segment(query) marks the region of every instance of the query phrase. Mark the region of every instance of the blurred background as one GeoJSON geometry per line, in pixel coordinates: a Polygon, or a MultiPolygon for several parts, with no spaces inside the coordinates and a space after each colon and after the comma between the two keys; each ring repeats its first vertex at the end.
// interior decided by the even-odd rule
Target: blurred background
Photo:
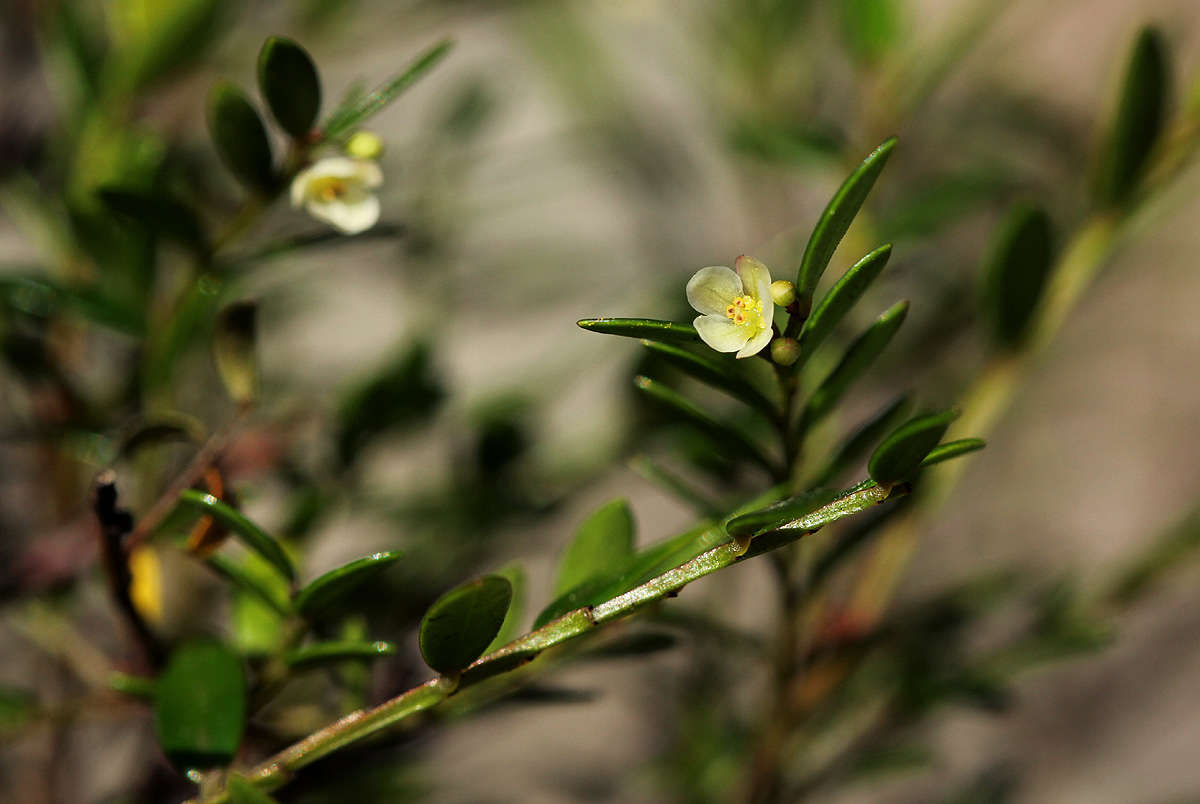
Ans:
{"type": "MultiPolygon", "coordinates": [[[[96,472],[115,464],[123,503],[141,518],[213,434],[224,440],[220,469],[243,511],[288,542],[306,579],[376,549],[406,554],[346,628],[397,643],[398,653],[372,665],[296,680],[254,717],[244,750],[253,762],[357,706],[396,694],[428,677],[414,638],[421,612],[447,587],[516,562],[525,569],[526,627],[551,593],[555,561],[583,516],[613,496],[630,500],[642,545],[688,528],[696,512],[646,476],[662,461],[723,502],[754,488],[753,480],[633,394],[632,376],[655,368],[636,342],[583,332],[576,319],[614,314],[691,320],[682,287],[695,270],[751,253],[789,277],[822,208],[849,170],[889,134],[900,144],[829,270],[830,280],[879,242],[896,244],[890,266],[837,338],[843,343],[897,297],[913,302],[906,328],[813,447],[825,445],[902,390],[936,406],[958,403],[996,363],[976,312],[979,281],[994,235],[1015,202],[1046,209],[1062,251],[1100,215],[1088,190],[1132,42],[1142,25],[1158,26],[1170,58],[1165,150],[1190,143],[1200,116],[1200,20],[1193,0],[844,0],[598,0],[575,2],[305,0],[242,4],[206,0],[7,1],[0,31],[0,567],[0,798],[11,801],[182,801],[191,787],[161,758],[146,705],[108,689],[108,672],[143,670],[107,594],[88,495],[96,472]],[[219,163],[206,134],[205,95],[219,77],[252,91],[259,45],[272,33],[301,41],[320,68],[327,110],[359,79],[372,86],[445,36],[457,43],[448,58],[369,124],[384,140],[381,225],[355,238],[330,238],[319,223],[277,202],[223,244],[211,271],[197,274],[179,237],[130,225],[96,199],[112,182],[171,191],[216,233],[238,214],[241,192],[219,163]],[[222,388],[208,348],[218,305],[255,298],[261,395],[241,416],[222,388]]],[[[1200,571],[1187,549],[1198,545],[1200,367],[1200,176],[1187,158],[1163,161],[1060,328],[1026,360],[981,453],[968,459],[923,529],[887,609],[903,624],[948,595],[971,598],[954,633],[915,629],[920,657],[954,640],[956,655],[984,656],[1066,596],[1102,613],[1085,651],[1046,649],[1019,674],[988,670],[997,687],[888,727],[882,745],[811,749],[805,794],[829,801],[1200,802],[1200,571]],[[978,583],[999,573],[1022,590],[1024,604],[995,611],[978,583]]],[[[619,636],[663,636],[642,656],[566,656],[519,695],[465,703],[422,727],[319,765],[280,801],[738,801],[767,675],[762,654],[779,609],[765,562],[753,561],[705,579],[619,636]]],[[[144,610],[163,640],[218,632],[252,657],[279,642],[279,619],[171,546],[193,526],[166,518],[145,559],[162,585],[144,610]]],[[[853,591],[871,572],[852,568],[833,583],[853,591]]],[[[836,735],[836,711],[804,728],[836,735]]]]}

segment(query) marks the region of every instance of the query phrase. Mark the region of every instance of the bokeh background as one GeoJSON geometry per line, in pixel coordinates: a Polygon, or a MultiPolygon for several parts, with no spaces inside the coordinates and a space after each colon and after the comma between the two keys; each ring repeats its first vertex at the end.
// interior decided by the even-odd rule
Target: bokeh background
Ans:
{"type": "MultiPolygon", "coordinates": [[[[858,421],[899,389],[934,403],[953,404],[986,358],[974,298],[989,241],[1012,203],[1029,199],[1048,209],[1062,244],[1089,214],[1088,177],[1133,34],[1147,22],[1161,27],[1172,55],[1173,115],[1194,114],[1200,91],[1200,20],[1193,0],[1031,2],[904,0],[871,17],[872,2],[597,0],[590,2],[231,2],[183,63],[130,94],[125,133],[92,132],[78,102],[89,74],[73,65],[58,23],[65,7],[114,46],[169,0],[80,4],[9,0],[0,27],[0,274],[123,281],[62,234],[63,210],[128,163],[110,153],[116,140],[180,160],[171,181],[224,215],[238,192],[207,144],[203,98],[218,76],[252,88],[257,47],[269,33],[296,37],[320,65],[328,103],[360,76],[374,83],[444,36],[457,41],[450,57],[370,124],[384,139],[383,225],[372,235],[296,249],[230,269],[224,290],[258,299],[262,399],[230,451],[225,468],[246,512],[295,544],[307,577],[376,549],[404,549],[406,558],[366,620],[402,648],[362,682],[363,700],[379,700],[425,678],[412,631],[424,607],[449,585],[516,560],[525,567],[531,616],[549,595],[555,558],[584,514],[616,495],[630,499],[644,544],[687,527],[693,512],[630,468],[631,457],[689,443],[632,396],[630,378],[645,363],[636,343],[582,332],[574,320],[605,314],[688,319],[682,287],[693,271],[750,252],[787,277],[824,203],[850,168],[888,134],[901,139],[866,213],[837,254],[830,277],[880,241],[895,242],[893,261],[854,323],[901,296],[913,300],[911,317],[890,355],[845,407],[845,424],[858,421]],[[385,421],[350,421],[351,399],[376,377],[391,376],[385,421]]],[[[898,608],[995,570],[1098,591],[1197,504],[1200,487],[1200,270],[1200,176],[1188,161],[1139,212],[1054,341],[1033,359],[1011,404],[923,537],[898,591],[898,608]]],[[[155,348],[80,313],[6,300],[4,366],[0,367],[0,683],[11,692],[0,751],[0,799],[23,802],[180,800],[187,791],[158,755],[146,707],[105,691],[105,673],[128,662],[128,645],[105,594],[87,500],[89,483],[137,421],[174,415],[211,433],[231,417],[200,328],[175,348],[157,385],[146,378],[155,348]]],[[[764,671],[740,641],[766,638],[777,609],[765,564],[749,562],[690,587],[677,604],[709,621],[650,657],[570,664],[550,672],[538,695],[422,730],[312,779],[310,800],[337,774],[378,777],[378,791],[319,800],[639,801],[734,800],[747,722],[758,709],[764,671]]],[[[1200,800],[1200,571],[1183,552],[1146,595],[1112,613],[1107,647],[1020,675],[1000,709],[939,708],[906,735],[932,752],[910,771],[843,780],[818,790],[823,801],[1170,802],[1200,800]]],[[[257,639],[254,621],[179,551],[163,550],[161,632],[173,637],[232,625],[241,641],[257,639]]],[[[287,695],[264,716],[262,745],[301,735],[331,719],[348,700],[315,683],[287,695]]],[[[174,443],[127,462],[126,503],[143,512],[193,451],[174,443]]],[[[321,229],[302,214],[277,203],[229,250],[235,257],[321,229]]],[[[153,332],[167,332],[187,273],[169,251],[142,297],[153,332]]],[[[717,467],[705,482],[715,495],[746,481],[717,467]]],[[[1007,627],[1000,621],[971,633],[983,645],[1007,627]]]]}

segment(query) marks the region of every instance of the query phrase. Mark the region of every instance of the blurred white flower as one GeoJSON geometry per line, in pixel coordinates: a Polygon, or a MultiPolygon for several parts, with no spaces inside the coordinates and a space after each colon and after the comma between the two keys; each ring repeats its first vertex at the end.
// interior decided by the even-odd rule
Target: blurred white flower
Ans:
{"type": "Polygon", "coordinates": [[[689,280],[686,290],[687,298],[692,307],[701,313],[693,322],[700,337],[707,345],[719,352],[737,352],[738,359],[753,356],[767,346],[773,335],[772,327],[774,308],[770,292],[771,280],[768,268],[754,257],[740,256],[735,262],[734,271],[724,266],[704,267],[689,280]]]}
{"type": "Polygon", "coordinates": [[[382,174],[377,164],[371,161],[344,157],[329,157],[320,160],[297,175],[291,183],[291,202],[294,207],[304,207],[313,217],[326,222],[346,234],[355,234],[370,228],[378,221],[380,214],[380,202],[371,191],[382,184],[382,174]]]}

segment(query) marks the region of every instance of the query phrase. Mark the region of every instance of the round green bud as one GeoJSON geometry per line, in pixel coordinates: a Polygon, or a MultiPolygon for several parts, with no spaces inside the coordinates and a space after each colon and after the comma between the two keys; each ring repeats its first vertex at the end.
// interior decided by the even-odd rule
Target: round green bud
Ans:
{"type": "Polygon", "coordinates": [[[381,138],[373,132],[365,130],[360,130],[351,136],[345,146],[346,154],[355,158],[371,160],[378,159],[383,152],[384,148],[381,138]]]}
{"type": "Polygon", "coordinates": [[[795,287],[793,283],[787,280],[778,280],[771,283],[770,288],[770,295],[775,304],[785,308],[794,302],[796,298],[795,287]]]}
{"type": "Polygon", "coordinates": [[[797,340],[790,338],[781,337],[773,340],[770,345],[771,351],[771,359],[777,364],[783,366],[791,366],[800,358],[801,348],[797,340]]]}

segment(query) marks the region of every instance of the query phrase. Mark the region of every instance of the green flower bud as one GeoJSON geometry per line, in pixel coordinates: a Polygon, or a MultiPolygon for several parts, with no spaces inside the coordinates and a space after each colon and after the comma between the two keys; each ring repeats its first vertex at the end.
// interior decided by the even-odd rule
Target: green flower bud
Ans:
{"type": "Polygon", "coordinates": [[[770,286],[770,295],[775,304],[785,308],[794,302],[796,298],[795,287],[793,283],[787,280],[776,280],[770,286]]]}
{"type": "Polygon", "coordinates": [[[799,359],[801,351],[798,341],[792,338],[781,338],[773,340],[770,347],[772,360],[777,364],[783,366],[791,366],[799,359]]]}
{"type": "Polygon", "coordinates": [[[353,158],[372,160],[378,159],[383,152],[384,148],[381,138],[373,132],[365,130],[360,130],[350,137],[345,146],[345,153],[353,158]]]}

